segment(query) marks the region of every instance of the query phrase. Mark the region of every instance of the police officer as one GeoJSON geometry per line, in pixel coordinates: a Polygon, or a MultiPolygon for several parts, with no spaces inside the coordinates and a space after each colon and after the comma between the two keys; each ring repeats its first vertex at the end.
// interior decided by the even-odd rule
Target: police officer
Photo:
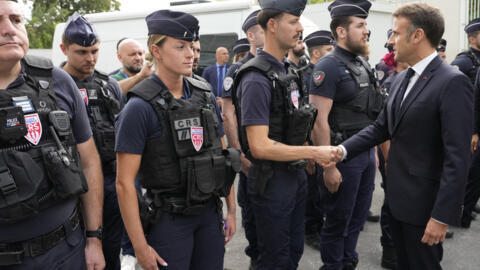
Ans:
{"type": "Polygon", "coordinates": [[[447,42],[446,40],[442,38],[439,44],[436,49],[437,51],[444,61],[446,61],[446,50],[447,42]]]}
{"type": "Polygon", "coordinates": [[[95,141],[102,163],[104,191],[103,212],[103,235],[102,244],[106,262],[106,269],[120,269],[120,261],[119,257],[123,230],[123,225],[117,199],[115,187],[115,179],[116,167],[114,147],[115,140],[114,129],[114,120],[123,105],[123,95],[117,82],[106,74],[95,69],[99,51],[100,41],[92,26],[76,12],[67,21],[60,48],[67,58],[67,62],[63,64],[63,68],[74,80],[84,101],[95,141]]]}
{"type": "Polygon", "coordinates": [[[235,208],[234,195],[230,188],[235,176],[231,168],[240,169],[239,151],[222,150],[223,129],[214,96],[208,84],[191,78],[193,58],[193,42],[198,35],[198,20],[189,14],[167,10],[159,10],[146,17],[149,37],[148,48],[153,58],[156,72],[129,91],[130,99],[118,118],[116,147],[118,167],[117,188],[123,219],[134,248],[138,263],[146,270],[169,266],[169,269],[223,269],[224,244],[230,240],[235,230],[235,208]],[[143,188],[147,190],[145,204],[140,205],[142,222],[140,218],[134,183],[137,173],[143,188]],[[219,196],[227,196],[228,214],[224,225],[219,196]]]}
{"type": "Polygon", "coordinates": [[[457,55],[451,64],[458,67],[460,71],[467,75],[471,80],[472,84],[474,84],[478,68],[480,65],[480,18],[477,18],[468,23],[463,30],[466,32],[470,46],[469,50],[463,52],[457,55]]]}
{"type": "Polygon", "coordinates": [[[88,122],[83,102],[73,81],[64,71],[55,67],[48,59],[26,55],[29,45],[21,7],[16,1],[0,1],[0,90],[0,104],[2,127],[0,138],[1,151],[0,196],[0,268],[9,270],[14,269],[102,269],[105,265],[101,248],[101,241],[94,237],[85,240],[82,226],[91,234],[101,235],[102,188],[102,180],[100,162],[88,122]],[[84,224],[80,224],[79,212],[83,214],[84,224]],[[77,209],[77,203],[81,197],[82,207],[77,209]]]}
{"type": "Polygon", "coordinates": [[[235,63],[241,60],[247,55],[250,50],[250,46],[249,42],[247,38],[243,38],[234,42],[231,49],[234,54],[233,63],[235,63]]]}
{"type": "MultiPolygon", "coordinates": [[[[380,85],[383,85],[385,80],[392,74],[395,72],[395,58],[394,60],[395,53],[392,46],[389,46],[386,42],[384,46],[386,49],[387,47],[388,53],[384,55],[380,61],[375,67],[375,68],[377,72],[377,77],[380,85]]],[[[389,39],[392,34],[392,29],[387,30],[387,40],[389,39]]]]}
{"type": "MultiPolygon", "coordinates": [[[[320,59],[314,68],[310,93],[310,101],[318,106],[319,111],[313,134],[313,140],[315,145],[335,145],[340,143],[373,122],[382,107],[384,99],[377,88],[375,76],[369,65],[361,55],[365,55],[368,45],[367,41],[369,32],[366,26],[366,19],[371,5],[370,1],[337,0],[328,6],[332,19],[330,26],[332,33],[336,40],[336,47],[330,54],[320,59]]],[[[356,246],[360,231],[364,224],[371,202],[374,185],[375,171],[375,156],[374,149],[370,149],[350,161],[332,166],[324,169],[324,182],[321,186],[321,200],[326,212],[326,219],[321,232],[321,256],[324,264],[321,269],[355,269],[358,262],[358,255],[356,251],[356,246]]]]}
{"type": "MultiPolygon", "coordinates": [[[[238,137],[238,132],[237,119],[231,97],[232,91],[233,78],[240,67],[254,57],[259,49],[263,48],[264,44],[264,32],[261,26],[257,22],[257,16],[260,10],[257,10],[248,15],[241,27],[247,37],[250,47],[249,53],[242,60],[235,63],[228,69],[223,85],[222,100],[223,107],[222,114],[224,121],[225,132],[230,146],[237,149],[241,149],[238,137]]],[[[255,269],[256,262],[258,257],[257,239],[255,221],[254,215],[249,198],[247,195],[247,181],[248,169],[251,163],[242,152],[241,158],[242,160],[242,170],[239,175],[239,179],[237,195],[238,203],[241,208],[242,224],[248,244],[244,251],[251,259],[249,269],[255,269]]]]}
{"type": "MultiPolygon", "coordinates": [[[[323,172],[321,167],[316,166],[311,169],[307,165],[307,177],[308,183],[305,222],[305,243],[316,249],[320,250],[320,243],[319,234],[323,225],[324,216],[320,202],[319,186],[318,183],[323,180],[323,172]]],[[[310,59],[307,67],[303,70],[305,86],[309,92],[310,86],[311,78],[314,66],[319,60],[333,49],[334,39],[330,31],[321,30],[313,32],[304,39],[310,59]]]]}
{"type": "Polygon", "coordinates": [[[305,55],[305,45],[302,39],[302,35],[301,35],[298,40],[295,47],[290,49],[289,50],[287,56],[287,61],[296,68],[299,69],[304,66],[308,65],[305,55]]]}
{"type": "Polygon", "coordinates": [[[315,118],[316,108],[306,103],[307,95],[303,87],[302,78],[283,60],[289,48],[294,48],[303,30],[299,20],[306,4],[306,0],[260,0],[259,3],[262,8],[257,17],[257,22],[265,32],[265,45],[263,51],[258,51],[256,57],[244,64],[238,71],[233,83],[232,96],[239,125],[240,143],[243,151],[252,164],[248,172],[247,186],[249,198],[255,218],[259,253],[256,269],[296,269],[303,252],[304,219],[306,190],[305,159],[311,159],[319,163],[329,163],[331,156],[331,147],[304,146],[311,131],[311,127],[315,118]]]}

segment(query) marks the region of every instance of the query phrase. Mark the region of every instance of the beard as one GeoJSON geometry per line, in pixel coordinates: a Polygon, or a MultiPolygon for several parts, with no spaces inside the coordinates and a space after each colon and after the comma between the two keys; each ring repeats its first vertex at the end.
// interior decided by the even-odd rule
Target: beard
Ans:
{"type": "Polygon", "coordinates": [[[305,49],[297,50],[294,49],[293,52],[294,55],[299,58],[300,57],[304,55],[305,55],[305,49]]]}
{"type": "Polygon", "coordinates": [[[140,66],[136,66],[128,65],[129,66],[125,66],[125,69],[129,72],[133,74],[136,74],[140,72],[142,68],[142,66],[138,65],[140,66]]]}
{"type": "Polygon", "coordinates": [[[365,45],[355,43],[350,37],[348,34],[346,39],[345,44],[348,50],[357,55],[364,56],[367,52],[368,47],[365,45]]]}

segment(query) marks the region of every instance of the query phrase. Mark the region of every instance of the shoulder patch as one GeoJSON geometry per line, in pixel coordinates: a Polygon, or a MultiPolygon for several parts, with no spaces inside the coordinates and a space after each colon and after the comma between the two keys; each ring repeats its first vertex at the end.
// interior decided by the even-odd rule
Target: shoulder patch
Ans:
{"type": "Polygon", "coordinates": [[[231,77],[227,77],[224,79],[223,86],[225,91],[230,91],[230,89],[233,83],[233,78],[231,77]]]}
{"type": "Polygon", "coordinates": [[[379,81],[383,80],[384,76],[385,78],[385,74],[383,70],[378,70],[376,71],[378,80],[381,80],[379,81]]]}
{"type": "Polygon", "coordinates": [[[316,86],[320,86],[323,82],[325,78],[325,73],[322,71],[315,71],[312,75],[313,81],[315,85],[316,86]]]}

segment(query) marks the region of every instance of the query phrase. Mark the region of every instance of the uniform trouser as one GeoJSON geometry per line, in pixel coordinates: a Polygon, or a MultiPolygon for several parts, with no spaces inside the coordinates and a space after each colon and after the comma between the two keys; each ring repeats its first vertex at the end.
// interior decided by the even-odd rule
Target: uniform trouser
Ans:
{"type": "Polygon", "coordinates": [[[202,214],[196,215],[184,215],[161,212],[147,237],[147,241],[163,259],[167,262],[169,270],[223,270],[223,262],[225,250],[224,244],[223,223],[222,216],[218,211],[215,203],[212,199],[202,214]]]}
{"type": "Polygon", "coordinates": [[[57,245],[42,255],[34,257],[25,257],[20,265],[4,266],[0,267],[3,270],[86,270],[85,251],[85,239],[80,225],[73,231],[71,230],[70,221],[65,223],[66,233],[66,239],[63,240],[57,245]]]}
{"type": "Polygon", "coordinates": [[[326,214],[326,219],[321,232],[321,248],[320,246],[321,257],[324,264],[323,269],[342,269],[345,263],[351,262],[358,259],[358,253],[355,251],[360,231],[364,224],[370,207],[374,185],[375,171],[375,162],[374,149],[362,153],[346,162],[338,163],[337,167],[342,175],[343,180],[337,193],[330,194],[323,183],[321,185],[321,194],[324,207],[326,214]]]}
{"type": "Polygon", "coordinates": [[[320,194],[319,185],[320,181],[323,181],[323,170],[321,166],[316,165],[315,173],[311,175],[307,173],[307,182],[308,184],[306,206],[305,222],[305,226],[306,234],[310,234],[319,233],[321,228],[323,224],[323,212],[320,205],[320,194]]]}
{"type": "Polygon", "coordinates": [[[104,193],[103,216],[103,234],[102,247],[106,263],[106,270],[120,270],[120,257],[121,241],[124,230],[124,227],[118,203],[115,182],[115,174],[104,175],[104,193]]]}
{"type": "Polygon", "coordinates": [[[477,150],[473,155],[472,162],[469,173],[464,200],[464,216],[470,217],[471,214],[480,197],[480,151],[477,150]]]}
{"type": "Polygon", "coordinates": [[[389,209],[385,191],[387,178],[385,164],[385,160],[383,155],[379,147],[377,147],[378,151],[379,165],[379,170],[381,174],[382,179],[382,183],[381,185],[384,190],[384,200],[381,209],[380,223],[381,229],[381,235],[380,240],[382,247],[394,247],[393,241],[390,230],[389,225],[390,210],[389,209]]]}
{"type": "Polygon", "coordinates": [[[426,225],[422,226],[417,226],[402,222],[396,219],[391,214],[390,219],[390,226],[397,257],[397,269],[402,270],[438,270],[442,269],[440,263],[443,256],[443,250],[442,243],[431,246],[420,242],[425,232],[426,225]]]}
{"type": "Polygon", "coordinates": [[[245,250],[246,255],[256,262],[258,258],[257,236],[256,234],[255,219],[250,200],[247,193],[247,177],[243,172],[239,172],[239,179],[237,197],[238,203],[241,208],[242,221],[242,225],[245,231],[245,236],[248,242],[248,244],[245,250]]]}
{"type": "Polygon", "coordinates": [[[249,175],[247,180],[248,194],[251,201],[256,223],[259,255],[257,263],[256,270],[296,269],[303,253],[304,243],[304,222],[306,198],[306,175],[303,169],[293,171],[289,171],[284,169],[274,169],[273,176],[268,180],[263,194],[259,194],[255,189],[255,183],[257,176],[254,172],[255,165],[252,165],[249,170],[249,175]]]}

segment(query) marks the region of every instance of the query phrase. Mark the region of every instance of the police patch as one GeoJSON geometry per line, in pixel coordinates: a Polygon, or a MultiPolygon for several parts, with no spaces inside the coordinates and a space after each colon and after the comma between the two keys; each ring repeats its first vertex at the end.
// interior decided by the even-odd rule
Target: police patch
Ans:
{"type": "Polygon", "coordinates": [[[24,137],[33,144],[36,145],[38,144],[41,138],[42,134],[42,127],[40,119],[38,114],[34,112],[34,114],[25,115],[24,118],[25,118],[25,122],[27,129],[28,133],[24,137]]]}
{"type": "Polygon", "coordinates": [[[79,89],[80,91],[81,96],[84,100],[85,104],[89,105],[88,104],[88,97],[87,90],[85,89],[79,89]]]}
{"type": "Polygon", "coordinates": [[[231,77],[227,77],[224,79],[223,86],[225,91],[229,91],[233,83],[233,78],[231,77]]]}
{"type": "Polygon", "coordinates": [[[323,82],[325,78],[325,73],[322,71],[315,71],[312,75],[315,86],[320,86],[323,82]]]}
{"type": "Polygon", "coordinates": [[[194,147],[197,152],[200,151],[201,148],[203,144],[203,127],[192,127],[190,128],[191,136],[191,140],[194,147]]]}
{"type": "Polygon", "coordinates": [[[382,79],[386,76],[385,75],[384,71],[380,70],[378,70],[376,71],[378,80],[381,80],[379,81],[384,80],[382,79]]]}

